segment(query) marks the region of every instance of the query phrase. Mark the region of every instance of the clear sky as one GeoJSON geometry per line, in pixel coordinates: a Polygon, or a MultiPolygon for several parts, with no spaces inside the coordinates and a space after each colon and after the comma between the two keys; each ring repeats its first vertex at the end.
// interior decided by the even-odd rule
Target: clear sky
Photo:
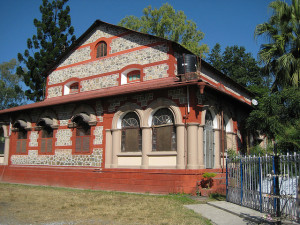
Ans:
{"type": "MultiPolygon", "coordinates": [[[[259,49],[260,41],[256,41],[253,34],[256,25],[267,21],[271,14],[268,5],[273,0],[175,0],[171,1],[155,0],[150,1],[144,0],[69,0],[68,4],[71,9],[71,17],[75,32],[76,37],[81,36],[92,24],[97,19],[113,24],[117,24],[121,19],[128,15],[134,15],[140,17],[144,8],[150,5],[157,8],[166,2],[172,5],[175,9],[184,11],[188,18],[194,21],[199,29],[206,34],[202,42],[208,45],[211,50],[216,43],[220,43],[223,48],[234,45],[244,46],[247,52],[251,52],[255,58],[259,49]]],[[[41,14],[38,7],[42,4],[42,0],[0,0],[0,28],[1,32],[0,37],[0,63],[17,57],[18,52],[23,53],[26,48],[27,39],[37,32],[33,24],[33,18],[41,19],[41,14]]]]}

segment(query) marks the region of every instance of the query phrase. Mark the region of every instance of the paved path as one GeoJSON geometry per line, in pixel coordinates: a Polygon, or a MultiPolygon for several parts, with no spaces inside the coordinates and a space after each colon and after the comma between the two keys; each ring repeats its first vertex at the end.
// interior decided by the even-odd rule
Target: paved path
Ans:
{"type": "Polygon", "coordinates": [[[219,225],[234,225],[257,224],[273,224],[263,219],[265,214],[248,208],[224,201],[215,201],[213,202],[209,202],[206,204],[186,205],[185,207],[193,210],[197,213],[199,213],[203,216],[211,220],[214,224],[219,225]]]}

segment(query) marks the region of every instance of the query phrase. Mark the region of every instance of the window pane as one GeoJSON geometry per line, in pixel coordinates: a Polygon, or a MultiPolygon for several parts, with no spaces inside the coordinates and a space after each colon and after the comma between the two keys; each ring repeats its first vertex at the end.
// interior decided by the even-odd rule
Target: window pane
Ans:
{"type": "Polygon", "coordinates": [[[167,126],[165,127],[161,127],[155,128],[157,133],[157,141],[156,145],[157,151],[171,151],[172,149],[172,135],[173,127],[171,126],[167,126]]]}
{"type": "Polygon", "coordinates": [[[0,128],[0,154],[4,154],[4,145],[5,143],[4,132],[2,128],[0,128]]]}
{"type": "Polygon", "coordinates": [[[123,149],[127,152],[134,152],[139,151],[139,129],[126,129],[125,134],[125,149],[123,149]]]}

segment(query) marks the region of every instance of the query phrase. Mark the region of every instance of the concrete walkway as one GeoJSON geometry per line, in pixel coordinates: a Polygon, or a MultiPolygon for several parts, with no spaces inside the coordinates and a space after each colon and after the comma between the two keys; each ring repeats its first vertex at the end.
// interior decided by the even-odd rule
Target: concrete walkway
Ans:
{"type": "MultiPolygon", "coordinates": [[[[205,204],[186,205],[185,207],[193,210],[197,213],[199,213],[203,216],[211,220],[213,224],[220,225],[235,225],[256,224],[275,224],[271,222],[264,219],[265,213],[261,213],[257,211],[244,207],[231,203],[224,201],[212,201],[205,204]]],[[[293,224],[293,223],[287,223],[289,224],[293,224]]],[[[283,224],[288,224],[286,223],[282,223],[283,224]]]]}

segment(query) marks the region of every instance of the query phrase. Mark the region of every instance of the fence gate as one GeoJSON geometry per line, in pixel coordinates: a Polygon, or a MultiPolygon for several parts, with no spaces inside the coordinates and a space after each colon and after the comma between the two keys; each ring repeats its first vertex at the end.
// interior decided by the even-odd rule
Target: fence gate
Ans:
{"type": "Polygon", "coordinates": [[[270,156],[257,157],[253,156],[227,158],[226,163],[226,197],[227,201],[247,207],[272,215],[273,218],[277,216],[277,219],[284,218],[294,221],[299,221],[299,208],[297,204],[297,198],[299,185],[300,165],[300,154],[296,154],[292,155],[270,156]]]}

